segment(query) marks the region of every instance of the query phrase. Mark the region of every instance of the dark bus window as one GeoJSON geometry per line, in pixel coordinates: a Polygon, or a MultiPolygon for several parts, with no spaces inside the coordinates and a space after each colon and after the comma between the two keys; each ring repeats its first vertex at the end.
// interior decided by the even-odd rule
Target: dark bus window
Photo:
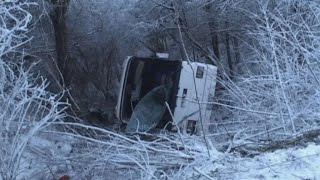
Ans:
{"type": "Polygon", "coordinates": [[[196,77],[197,78],[203,78],[204,74],[204,67],[202,66],[197,66],[196,77]]]}

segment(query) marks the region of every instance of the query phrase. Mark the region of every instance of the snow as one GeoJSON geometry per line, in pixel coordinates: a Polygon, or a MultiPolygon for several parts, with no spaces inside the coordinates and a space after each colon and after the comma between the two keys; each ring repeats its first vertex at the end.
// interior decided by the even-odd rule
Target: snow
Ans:
{"type": "Polygon", "coordinates": [[[252,159],[246,160],[240,164],[242,168],[241,169],[237,176],[242,179],[250,179],[254,178],[261,179],[313,179],[320,178],[320,171],[317,170],[320,169],[320,146],[313,143],[306,147],[297,149],[293,148],[284,150],[278,150],[274,152],[264,154],[257,156],[252,159]]]}
{"type": "Polygon", "coordinates": [[[199,169],[208,174],[214,178],[218,177],[222,179],[261,179],[265,180],[284,179],[296,180],[307,179],[316,179],[320,178],[320,146],[314,143],[310,143],[309,145],[305,147],[284,149],[258,155],[252,158],[240,157],[236,155],[225,154],[221,156],[219,160],[211,163],[203,163],[203,166],[199,167],[199,169]]]}
{"type": "Polygon", "coordinates": [[[58,177],[63,175],[70,172],[67,171],[72,171],[69,163],[67,159],[72,151],[72,143],[74,139],[71,137],[66,136],[50,135],[51,136],[45,135],[40,136],[34,136],[30,141],[21,161],[20,170],[21,170],[17,178],[18,179],[55,179],[54,175],[58,177]]]}
{"type": "MultiPolygon", "coordinates": [[[[214,179],[258,179],[269,180],[287,179],[291,180],[312,179],[316,179],[320,178],[320,150],[320,145],[315,143],[310,143],[304,147],[299,147],[277,150],[273,152],[263,153],[254,157],[242,157],[238,154],[234,153],[224,153],[216,150],[210,142],[209,144],[211,157],[207,157],[207,149],[200,137],[196,138],[194,136],[194,141],[191,143],[195,151],[200,154],[195,153],[195,161],[190,163],[189,167],[184,170],[176,173],[179,178],[184,177],[188,179],[206,179],[211,176],[214,179]]],[[[78,142],[75,138],[56,135],[49,136],[38,136],[33,138],[29,144],[29,150],[24,155],[21,166],[22,171],[18,179],[34,178],[36,173],[39,178],[56,178],[65,175],[72,177],[76,177],[76,173],[67,159],[76,154],[71,155],[73,150],[78,142]],[[43,169],[44,165],[49,167],[43,169]],[[54,177],[49,174],[56,174],[54,177]]]]}

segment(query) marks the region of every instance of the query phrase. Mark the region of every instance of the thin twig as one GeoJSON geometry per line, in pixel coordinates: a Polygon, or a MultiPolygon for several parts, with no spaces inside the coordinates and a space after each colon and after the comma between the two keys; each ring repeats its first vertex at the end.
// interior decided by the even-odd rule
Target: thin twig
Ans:
{"type": "Polygon", "coordinates": [[[199,117],[202,131],[204,140],[206,145],[208,156],[211,157],[210,151],[209,149],[208,140],[205,134],[203,121],[202,116],[202,111],[198,93],[196,84],[195,73],[190,61],[186,48],[184,42],[183,38],[180,24],[179,19],[179,12],[175,12],[177,13],[177,18],[176,16],[178,29],[179,31],[179,35],[181,43],[186,59],[185,59],[188,63],[192,71],[193,79],[194,86],[196,95],[196,99],[198,103],[199,111],[199,117]]]}
{"type": "Polygon", "coordinates": [[[174,117],[169,105],[166,101],[165,103],[171,117],[173,122],[172,121],[173,124],[177,129],[180,140],[185,150],[186,149],[187,151],[185,144],[181,135],[180,129],[178,125],[175,123],[177,122],[174,117]]]}
{"type": "Polygon", "coordinates": [[[209,180],[214,180],[214,179],[200,170],[198,168],[194,167],[194,169],[193,167],[194,171],[198,172],[199,174],[204,176],[205,177],[209,180]]]}

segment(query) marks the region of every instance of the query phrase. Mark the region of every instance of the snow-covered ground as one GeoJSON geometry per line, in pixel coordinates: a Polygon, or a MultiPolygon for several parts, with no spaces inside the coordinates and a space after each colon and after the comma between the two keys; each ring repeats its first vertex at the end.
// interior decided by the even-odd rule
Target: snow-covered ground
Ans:
{"type": "MultiPolygon", "coordinates": [[[[207,151],[206,146],[202,143],[196,145],[197,141],[193,141],[194,150],[197,151],[194,161],[190,163],[189,167],[186,166],[177,171],[177,176],[170,174],[169,179],[183,178],[184,179],[258,179],[283,179],[302,180],[300,179],[311,180],[320,179],[320,145],[314,143],[310,143],[304,147],[300,147],[277,150],[273,152],[264,153],[251,158],[247,157],[242,157],[236,154],[230,154],[219,152],[214,149],[210,150],[211,158],[207,158],[207,151]],[[199,155],[202,151],[204,155],[199,155]]],[[[56,135],[50,137],[48,141],[45,136],[33,138],[29,144],[33,147],[25,155],[22,161],[21,173],[18,179],[27,179],[31,178],[36,179],[57,179],[65,174],[72,178],[81,178],[77,173],[80,167],[84,169],[90,164],[95,162],[84,162],[82,164],[73,164],[72,158],[77,157],[82,158],[80,154],[76,154],[73,152],[80,152],[74,148],[78,147],[76,138],[68,137],[60,138],[56,135]]],[[[120,176],[114,175],[120,179],[126,177],[131,180],[133,176],[120,176]]],[[[133,166],[135,162],[133,160],[127,167],[138,168],[133,166]]],[[[93,175],[92,178],[101,179],[93,175]]],[[[158,162],[162,161],[160,157],[158,162]]],[[[108,160],[104,163],[108,164],[108,160]]],[[[98,151],[93,149],[91,151],[98,151]]],[[[172,163],[175,163],[173,159],[172,163]]]]}
{"type": "Polygon", "coordinates": [[[237,179],[320,179],[320,146],[312,143],[306,147],[302,148],[293,148],[282,150],[278,150],[271,153],[267,153],[257,156],[252,159],[244,159],[239,161],[236,165],[238,172],[234,175],[236,175],[237,179]]]}
{"type": "Polygon", "coordinates": [[[234,155],[222,154],[218,160],[211,163],[208,163],[201,167],[200,170],[202,169],[206,172],[211,171],[209,175],[214,178],[223,179],[269,179],[302,180],[300,179],[309,180],[313,180],[320,179],[320,145],[313,143],[311,143],[305,147],[293,148],[284,149],[258,155],[252,158],[247,158],[241,157],[234,155]]]}

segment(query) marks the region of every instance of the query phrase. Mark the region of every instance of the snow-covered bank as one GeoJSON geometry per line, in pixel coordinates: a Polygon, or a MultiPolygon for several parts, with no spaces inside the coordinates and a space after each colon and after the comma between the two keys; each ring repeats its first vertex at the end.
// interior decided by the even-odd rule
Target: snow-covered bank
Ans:
{"type": "Polygon", "coordinates": [[[300,179],[320,179],[320,146],[312,143],[304,148],[291,148],[282,150],[278,150],[271,153],[267,153],[257,156],[252,159],[240,159],[235,166],[237,171],[235,174],[236,179],[300,179]]]}
{"type": "Polygon", "coordinates": [[[90,139],[85,140],[77,137],[70,137],[67,135],[53,135],[56,137],[45,138],[49,136],[35,137],[29,145],[35,147],[26,152],[22,163],[25,171],[20,174],[19,179],[29,179],[27,178],[40,179],[44,178],[51,179],[56,179],[62,176],[66,175],[73,179],[88,177],[95,179],[104,179],[106,174],[114,179],[211,179],[298,179],[320,179],[320,145],[314,143],[310,143],[304,147],[283,149],[272,152],[263,153],[252,158],[246,157],[242,157],[237,154],[229,154],[216,151],[211,144],[209,152],[211,157],[208,157],[208,151],[201,138],[183,136],[184,144],[178,143],[180,139],[174,139],[167,137],[156,137],[159,139],[152,141],[144,141],[140,139],[135,142],[120,136],[114,139],[102,141],[102,139],[90,143],[90,139]],[[109,145],[102,145],[103,142],[109,145]]]}
{"type": "Polygon", "coordinates": [[[295,180],[308,179],[313,180],[320,179],[320,145],[311,142],[308,146],[304,147],[283,149],[272,152],[261,154],[252,158],[247,158],[241,157],[234,155],[230,155],[224,154],[224,157],[215,162],[208,163],[199,168],[207,173],[211,171],[209,175],[214,179],[260,179],[278,179],[295,180]]]}

